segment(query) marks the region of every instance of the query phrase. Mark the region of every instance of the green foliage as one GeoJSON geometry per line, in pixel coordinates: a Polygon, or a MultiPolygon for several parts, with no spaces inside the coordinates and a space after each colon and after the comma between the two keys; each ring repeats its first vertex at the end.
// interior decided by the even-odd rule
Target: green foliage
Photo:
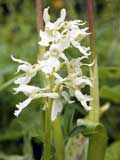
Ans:
{"type": "Polygon", "coordinates": [[[104,114],[102,118],[102,122],[104,122],[104,124],[107,129],[110,140],[112,139],[113,140],[119,140],[120,138],[120,127],[119,129],[120,119],[119,117],[120,113],[120,107],[115,105],[114,104],[114,108],[110,107],[110,109],[105,113],[104,114]]]}
{"type": "Polygon", "coordinates": [[[104,159],[105,151],[107,144],[107,134],[105,129],[103,125],[99,123],[95,123],[88,120],[84,120],[78,119],[77,124],[82,127],[83,126],[85,127],[83,131],[83,135],[89,137],[88,151],[87,156],[87,160],[100,160],[104,159]]]}
{"type": "Polygon", "coordinates": [[[105,160],[120,160],[120,141],[118,141],[109,146],[106,153],[105,160]]]}
{"type": "Polygon", "coordinates": [[[24,160],[25,157],[24,157],[17,155],[12,155],[10,156],[3,153],[0,153],[0,159],[3,160],[9,160],[7,159],[12,160],[24,160]]]}
{"type": "Polygon", "coordinates": [[[64,118],[64,136],[67,137],[73,127],[73,121],[75,110],[75,106],[72,105],[72,107],[70,106],[66,106],[65,112],[64,115],[65,115],[64,118]]]}
{"type": "MultiPolygon", "coordinates": [[[[72,153],[72,150],[74,155],[74,149],[75,149],[75,153],[76,151],[79,143],[84,146],[83,147],[83,149],[85,145],[87,146],[88,144],[88,151],[86,153],[86,160],[103,160],[105,153],[105,149],[107,145],[107,135],[106,131],[104,127],[101,123],[97,123],[87,120],[82,119],[78,119],[77,122],[77,127],[73,128],[70,134],[71,137],[68,144],[67,145],[67,151],[66,153],[68,158],[70,153],[70,149],[72,153]],[[89,139],[87,142],[89,141],[89,143],[85,143],[86,139],[79,135],[83,134],[84,136],[85,137],[89,139]],[[76,139],[78,140],[78,145],[76,142],[75,148],[74,148],[71,147],[74,145],[75,138],[76,139]]],[[[79,148],[77,153],[75,157],[82,157],[84,156],[83,155],[79,153],[79,148]]],[[[81,158],[83,159],[85,158],[81,158]]]]}
{"type": "Polygon", "coordinates": [[[120,89],[120,85],[116,85],[115,87],[103,86],[102,86],[100,95],[101,95],[102,98],[106,98],[106,99],[115,103],[118,103],[119,105],[120,101],[120,91],[119,93],[120,89]]]}
{"type": "Polygon", "coordinates": [[[38,127],[40,126],[40,122],[39,115],[40,114],[38,109],[36,110],[33,108],[29,108],[31,109],[26,109],[21,115],[19,118],[15,119],[13,119],[6,131],[0,133],[0,141],[9,140],[13,140],[23,136],[29,133],[30,136],[33,137],[38,137],[39,140],[43,141],[44,135],[42,128],[38,127]],[[32,111],[32,115],[31,113],[32,111]]]}

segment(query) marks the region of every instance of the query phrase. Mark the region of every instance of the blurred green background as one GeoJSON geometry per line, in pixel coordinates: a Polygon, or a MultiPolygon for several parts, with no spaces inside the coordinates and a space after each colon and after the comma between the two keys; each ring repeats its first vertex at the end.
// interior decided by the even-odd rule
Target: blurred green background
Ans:
{"type": "MultiPolygon", "coordinates": [[[[11,83],[13,78],[16,77],[16,65],[11,59],[11,55],[15,55],[17,58],[21,58],[29,61],[33,63],[35,62],[37,57],[38,51],[38,44],[37,44],[39,37],[37,30],[36,13],[36,9],[35,0],[0,0],[0,160],[23,160],[23,156],[29,158],[32,152],[34,159],[39,160],[42,152],[42,135],[44,134],[42,130],[39,126],[40,125],[39,110],[40,110],[39,101],[34,102],[21,114],[19,118],[15,118],[13,114],[15,108],[15,104],[23,99],[23,95],[14,95],[13,90],[14,84],[11,83]]],[[[96,39],[96,51],[98,55],[99,70],[100,88],[100,104],[105,108],[110,105],[109,109],[101,115],[101,120],[107,128],[109,138],[108,141],[108,147],[106,156],[106,160],[120,160],[120,154],[119,150],[120,146],[120,0],[95,0],[95,17],[96,39]]],[[[76,18],[81,19],[87,21],[86,4],[86,0],[44,0],[44,6],[50,6],[50,12],[52,16],[52,20],[59,16],[59,12],[62,7],[65,7],[67,10],[67,18],[70,19],[76,18]]],[[[36,78],[35,83],[40,83],[36,78]]],[[[80,113],[81,116],[81,110],[78,109],[80,113]]],[[[75,118],[79,116],[77,115],[75,118]]]]}

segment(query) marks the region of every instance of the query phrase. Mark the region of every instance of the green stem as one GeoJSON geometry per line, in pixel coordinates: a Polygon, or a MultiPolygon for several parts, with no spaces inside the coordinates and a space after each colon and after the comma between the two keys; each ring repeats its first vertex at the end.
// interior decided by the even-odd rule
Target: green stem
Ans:
{"type": "MultiPolygon", "coordinates": [[[[38,35],[40,31],[40,30],[44,30],[44,26],[43,13],[43,0],[36,0],[36,6],[37,20],[37,25],[38,35]]],[[[42,58],[44,53],[45,53],[45,47],[41,46],[40,47],[39,45],[38,50],[39,48],[38,59],[41,59],[42,58]]]]}
{"type": "Polygon", "coordinates": [[[62,130],[60,124],[60,122],[59,117],[53,122],[53,126],[54,138],[55,147],[56,151],[55,156],[56,160],[65,160],[65,149],[63,137],[62,130]]]}
{"type": "Polygon", "coordinates": [[[45,132],[44,147],[44,160],[50,160],[51,152],[51,114],[52,100],[49,100],[48,103],[48,105],[45,111],[45,132]]]}
{"type": "Polygon", "coordinates": [[[87,154],[87,160],[104,160],[106,145],[107,147],[107,133],[105,127],[104,128],[103,124],[96,122],[98,123],[88,120],[80,119],[76,121],[78,126],[83,128],[84,126],[84,131],[83,129],[82,133],[85,137],[89,138],[89,142],[87,154]]]}
{"type": "MultiPolygon", "coordinates": [[[[50,160],[51,154],[51,112],[53,100],[49,98],[48,99],[48,100],[46,104],[47,106],[46,105],[45,116],[45,132],[44,147],[44,160],[50,160]]],[[[54,77],[52,73],[49,78],[50,90],[51,93],[54,85],[54,77]]],[[[53,71],[54,73],[54,70],[53,71]]]]}
{"type": "Polygon", "coordinates": [[[107,144],[107,134],[106,130],[102,124],[99,123],[94,125],[93,123],[93,129],[91,128],[93,131],[92,130],[90,135],[88,135],[89,139],[89,146],[87,156],[87,160],[104,160],[105,153],[107,144]]]}
{"type": "Polygon", "coordinates": [[[92,109],[89,114],[89,119],[93,121],[98,122],[99,120],[99,113],[100,115],[99,110],[99,93],[98,84],[99,86],[98,77],[98,67],[97,60],[96,58],[95,63],[92,70],[91,71],[91,78],[95,79],[93,81],[93,88],[90,89],[91,95],[93,98],[93,99],[90,104],[92,108],[92,109]]]}
{"type": "Polygon", "coordinates": [[[107,135],[106,131],[104,127],[100,128],[100,126],[97,131],[95,132],[97,133],[92,134],[89,139],[89,146],[87,156],[87,160],[104,160],[105,153],[107,144],[107,135]]]}
{"type": "Polygon", "coordinates": [[[37,19],[37,24],[38,34],[40,30],[44,30],[44,26],[43,17],[43,1],[41,0],[36,0],[36,5],[37,19]]]}
{"type": "Polygon", "coordinates": [[[98,74],[98,68],[97,57],[95,49],[95,35],[94,20],[94,0],[87,0],[87,10],[88,14],[89,28],[91,34],[90,35],[90,44],[92,55],[91,54],[91,59],[92,63],[93,61],[95,62],[93,66],[92,66],[90,71],[90,75],[93,80],[93,86],[90,91],[91,93],[91,97],[92,95],[93,100],[90,105],[91,105],[92,109],[89,114],[89,119],[95,122],[98,122],[99,120],[99,89],[98,74]]]}
{"type": "MultiPolygon", "coordinates": [[[[90,71],[90,75],[93,80],[93,88],[90,89],[90,92],[93,99],[90,104],[92,108],[92,109],[89,114],[88,119],[95,123],[99,121],[99,113],[100,115],[99,108],[99,83],[98,72],[98,68],[97,57],[95,49],[95,36],[94,19],[94,0],[87,0],[87,7],[88,15],[89,25],[89,29],[91,34],[90,35],[90,45],[92,53],[91,57],[91,61],[93,61],[95,62],[93,66],[92,66],[90,71]]],[[[106,131],[104,127],[104,126],[97,124],[99,125],[95,125],[95,129],[94,129],[92,134],[89,137],[89,141],[87,155],[87,160],[104,160],[105,152],[107,141],[107,136],[106,131]]]]}

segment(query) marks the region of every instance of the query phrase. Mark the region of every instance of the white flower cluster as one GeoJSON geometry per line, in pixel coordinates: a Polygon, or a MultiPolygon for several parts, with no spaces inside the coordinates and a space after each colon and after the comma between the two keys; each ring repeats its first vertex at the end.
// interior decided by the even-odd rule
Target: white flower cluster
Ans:
{"type": "Polygon", "coordinates": [[[39,43],[39,45],[46,47],[46,51],[43,56],[42,60],[38,60],[37,64],[32,65],[28,62],[17,59],[12,56],[13,61],[20,63],[17,71],[20,72],[20,71],[24,72],[24,76],[17,78],[14,83],[18,85],[18,87],[14,89],[16,93],[23,92],[28,98],[24,101],[16,105],[17,109],[14,113],[15,116],[18,116],[23,109],[30,104],[32,100],[40,98],[49,98],[53,99],[51,116],[51,120],[54,121],[59,113],[63,110],[62,98],[69,103],[74,102],[69,98],[75,96],[77,99],[86,110],[90,110],[92,108],[86,103],[93,99],[89,96],[82,93],[81,89],[86,85],[92,87],[92,83],[89,77],[84,76],[82,71],[81,66],[86,65],[90,66],[89,64],[85,64],[80,61],[86,58],[92,53],[89,51],[89,47],[81,46],[81,40],[90,34],[87,32],[88,28],[81,28],[79,27],[85,24],[81,20],[65,21],[66,14],[66,10],[64,9],[61,10],[60,17],[53,24],[50,20],[50,17],[48,13],[49,8],[45,8],[43,17],[45,24],[45,30],[40,32],[40,36],[41,40],[39,43]],[[45,75],[47,80],[52,75],[54,78],[54,85],[52,89],[50,89],[50,81],[45,88],[42,88],[35,86],[30,85],[31,80],[36,75],[38,71],[42,71],[45,75]],[[63,51],[71,47],[78,48],[80,55],[78,58],[70,59],[70,61],[63,51]],[[60,73],[61,67],[63,64],[66,68],[66,76],[62,76],[60,73]]]}

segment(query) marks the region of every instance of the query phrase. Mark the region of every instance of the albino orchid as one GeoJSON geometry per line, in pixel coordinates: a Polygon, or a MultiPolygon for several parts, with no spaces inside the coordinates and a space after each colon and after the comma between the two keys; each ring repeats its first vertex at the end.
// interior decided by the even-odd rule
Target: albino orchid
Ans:
{"type": "MultiPolygon", "coordinates": [[[[71,100],[71,96],[75,97],[87,111],[92,108],[86,103],[93,99],[89,96],[82,93],[82,89],[87,85],[92,87],[92,83],[91,79],[84,75],[82,68],[83,65],[90,66],[91,64],[82,63],[82,60],[87,58],[92,53],[89,51],[89,47],[82,46],[82,40],[90,34],[87,32],[88,28],[79,28],[85,24],[85,23],[80,20],[67,21],[65,20],[66,14],[66,10],[64,9],[61,10],[60,17],[54,23],[50,22],[50,17],[48,13],[49,7],[44,10],[43,18],[45,23],[45,30],[40,32],[40,38],[39,45],[46,47],[46,51],[43,56],[40,60],[38,59],[36,64],[32,65],[24,60],[17,59],[12,56],[13,61],[20,63],[19,68],[18,66],[17,72],[24,72],[23,76],[16,79],[15,82],[18,86],[17,88],[14,88],[16,94],[20,92],[24,93],[28,98],[26,100],[16,105],[17,109],[14,113],[14,115],[18,116],[24,108],[30,104],[32,100],[40,98],[46,98],[46,100],[50,98],[52,101],[51,121],[53,121],[56,119],[57,115],[61,113],[64,107],[63,104],[63,99],[68,103],[75,103],[71,100]],[[45,88],[41,88],[38,86],[34,86],[29,84],[34,76],[36,76],[39,71],[43,72],[48,83],[45,88]],[[78,58],[71,59],[67,57],[64,51],[71,47],[76,47],[81,54],[78,58]],[[60,73],[63,64],[66,69],[66,74],[63,78],[60,73]],[[52,82],[50,81],[50,77],[53,77],[54,81],[54,85],[52,85],[52,88],[50,87],[52,82]]],[[[44,104],[43,108],[46,109],[46,104],[44,104]]]]}

